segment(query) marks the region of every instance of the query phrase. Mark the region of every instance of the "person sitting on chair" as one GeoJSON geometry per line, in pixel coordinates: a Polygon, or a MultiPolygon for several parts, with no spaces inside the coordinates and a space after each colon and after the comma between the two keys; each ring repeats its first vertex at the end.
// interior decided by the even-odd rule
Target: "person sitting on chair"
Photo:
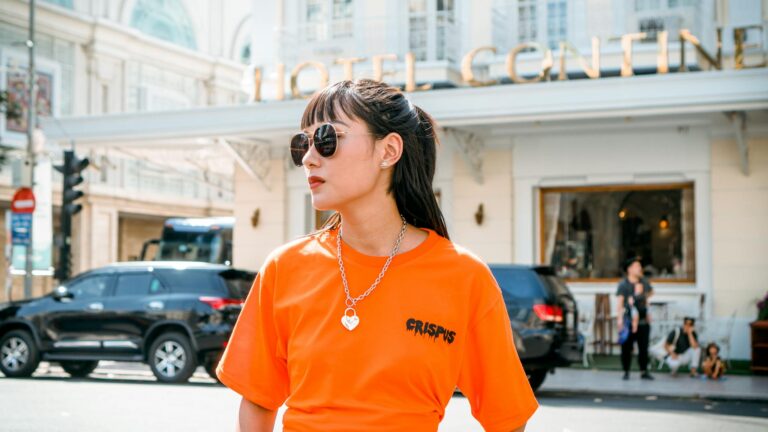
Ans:
{"type": "Polygon", "coordinates": [[[682,328],[674,330],[668,335],[665,346],[666,350],[669,354],[666,360],[671,372],[672,376],[676,376],[678,368],[683,365],[688,365],[690,370],[691,377],[697,377],[700,357],[700,350],[697,333],[694,328],[695,323],[695,319],[691,317],[685,317],[682,328]]]}
{"type": "Polygon", "coordinates": [[[707,345],[705,358],[702,365],[702,369],[704,373],[708,378],[716,380],[722,377],[726,370],[725,365],[721,358],[719,357],[720,347],[715,343],[713,342],[707,345]]]}

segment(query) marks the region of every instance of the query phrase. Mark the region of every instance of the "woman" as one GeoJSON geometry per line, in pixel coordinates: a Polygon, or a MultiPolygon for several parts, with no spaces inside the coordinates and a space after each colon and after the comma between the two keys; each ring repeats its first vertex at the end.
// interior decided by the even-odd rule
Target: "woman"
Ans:
{"type": "Polygon", "coordinates": [[[621,344],[621,361],[624,372],[623,379],[628,380],[630,376],[629,372],[631,367],[632,354],[635,342],[638,347],[638,361],[641,372],[641,379],[648,380],[654,379],[648,370],[649,358],[648,353],[649,349],[650,319],[648,308],[650,298],[653,294],[653,289],[647,279],[643,278],[643,269],[640,257],[635,257],[626,261],[625,265],[626,277],[619,283],[616,294],[617,298],[617,330],[620,334],[628,321],[631,326],[628,337],[621,344]],[[632,313],[636,313],[636,318],[632,313]]]}
{"type": "Polygon", "coordinates": [[[517,355],[503,298],[489,270],[479,259],[449,241],[447,230],[432,189],[437,145],[433,121],[425,112],[411,104],[399,90],[373,80],[344,81],[322,90],[311,99],[301,120],[302,131],[291,139],[292,162],[304,168],[315,209],[336,211],[323,229],[277,249],[267,258],[256,279],[217,371],[222,382],[243,396],[239,417],[239,430],[272,431],[277,408],[288,405],[282,421],[286,431],[435,431],[456,386],[468,397],[473,414],[488,431],[521,431],[538,406],[517,355]]]}

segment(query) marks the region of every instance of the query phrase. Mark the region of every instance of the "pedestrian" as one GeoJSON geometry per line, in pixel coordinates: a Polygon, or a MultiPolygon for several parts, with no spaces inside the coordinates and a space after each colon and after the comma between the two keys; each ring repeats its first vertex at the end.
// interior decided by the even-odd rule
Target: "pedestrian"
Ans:
{"type": "Polygon", "coordinates": [[[720,350],[718,344],[712,342],[707,345],[705,352],[706,353],[704,361],[702,363],[702,370],[707,378],[715,380],[720,379],[726,370],[725,364],[719,356],[720,350]]]}
{"type": "Polygon", "coordinates": [[[434,122],[428,114],[412,104],[400,90],[372,80],[343,81],[321,90],[309,102],[301,120],[302,131],[291,138],[291,159],[307,176],[314,209],[335,211],[322,229],[272,251],[259,271],[218,369],[218,377],[226,385],[243,396],[238,417],[241,430],[272,431],[277,409],[286,404],[283,422],[285,431],[435,431],[457,386],[466,397],[477,420],[489,431],[521,431],[538,406],[517,354],[507,311],[499,288],[487,266],[477,257],[449,240],[446,226],[432,187],[436,163],[437,137],[434,122]]]}
{"type": "Polygon", "coordinates": [[[695,318],[685,316],[683,326],[672,331],[667,337],[665,347],[669,355],[666,360],[667,364],[671,371],[671,376],[676,376],[679,367],[685,365],[689,366],[690,376],[694,377],[698,376],[698,370],[701,352],[698,341],[698,337],[695,328],[695,318]]]}
{"type": "Polygon", "coordinates": [[[621,343],[621,361],[624,372],[623,379],[629,380],[634,347],[635,343],[638,348],[638,361],[641,374],[641,379],[650,380],[654,379],[648,370],[649,357],[648,352],[650,329],[650,317],[648,309],[648,302],[653,293],[653,289],[647,279],[643,277],[643,269],[641,258],[633,257],[626,261],[624,269],[627,275],[619,283],[616,294],[617,298],[617,328],[620,334],[624,326],[631,325],[626,339],[621,343]],[[633,312],[637,314],[633,320],[633,312]]]}

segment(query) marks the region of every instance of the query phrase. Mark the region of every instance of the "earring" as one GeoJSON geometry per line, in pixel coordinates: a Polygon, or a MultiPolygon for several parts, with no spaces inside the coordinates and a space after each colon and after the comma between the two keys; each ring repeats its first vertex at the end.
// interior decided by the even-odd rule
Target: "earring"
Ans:
{"type": "Polygon", "coordinates": [[[387,168],[389,166],[388,162],[384,161],[380,164],[381,168],[387,168]]]}

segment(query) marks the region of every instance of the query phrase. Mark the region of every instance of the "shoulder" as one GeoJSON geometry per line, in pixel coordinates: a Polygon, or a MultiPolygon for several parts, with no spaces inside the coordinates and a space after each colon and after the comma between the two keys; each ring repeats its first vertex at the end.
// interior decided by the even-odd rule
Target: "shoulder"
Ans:
{"type": "Polygon", "coordinates": [[[627,279],[625,278],[624,278],[619,281],[617,288],[617,295],[625,295],[627,290],[631,290],[631,285],[627,279]]]}
{"type": "Polygon", "coordinates": [[[436,259],[442,262],[442,264],[473,278],[492,278],[492,273],[487,263],[480,257],[469,249],[440,236],[436,245],[431,251],[432,259],[436,259]]]}
{"type": "Polygon", "coordinates": [[[276,248],[269,253],[264,262],[263,268],[275,267],[278,265],[289,265],[296,262],[301,258],[306,258],[316,254],[327,254],[328,250],[326,246],[329,234],[326,229],[321,231],[305,235],[288,242],[276,248]]]}

